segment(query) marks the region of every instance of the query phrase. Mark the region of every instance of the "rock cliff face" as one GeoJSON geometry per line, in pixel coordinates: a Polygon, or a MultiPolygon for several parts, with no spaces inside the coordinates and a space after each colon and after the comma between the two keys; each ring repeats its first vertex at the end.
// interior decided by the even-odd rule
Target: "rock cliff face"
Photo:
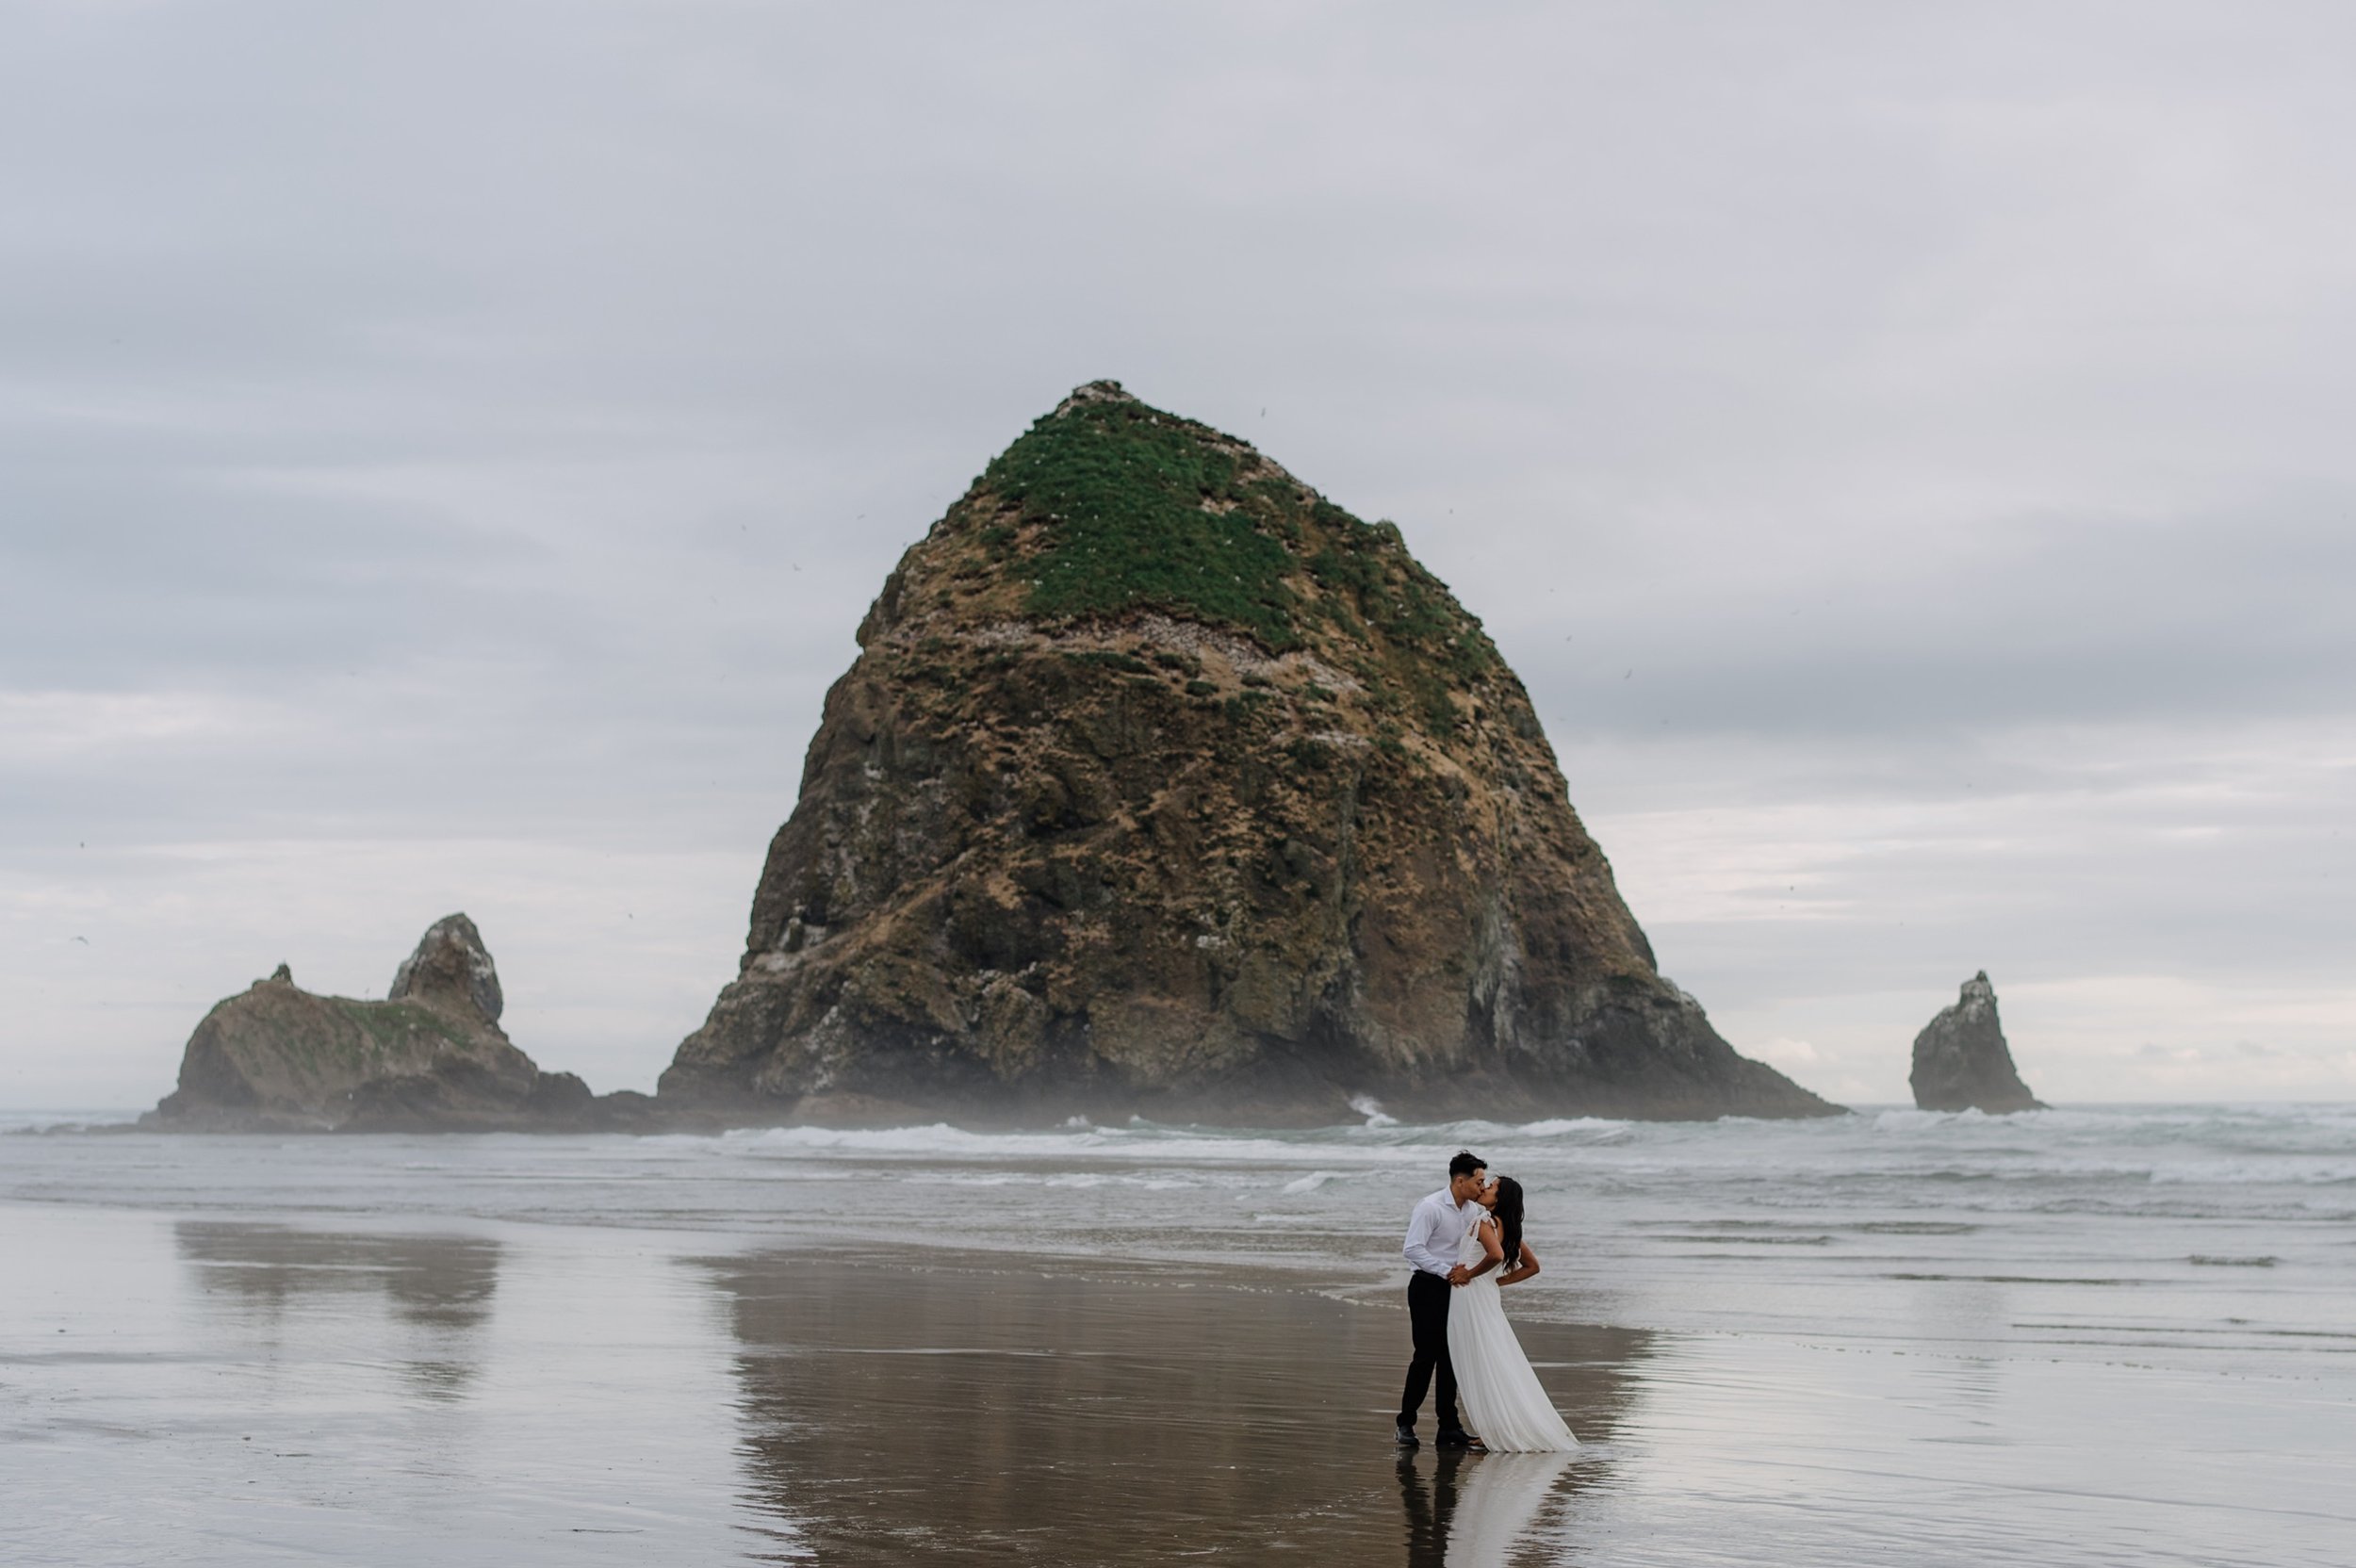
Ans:
{"type": "Polygon", "coordinates": [[[662,1079],[661,1102],[715,1120],[853,1119],[924,1112],[1002,1120],[1140,1114],[1262,1123],[1352,1120],[1351,1098],[1375,1095],[1399,1117],[1581,1113],[1685,1118],[1818,1115],[1836,1109],[1722,1041],[1695,1002],[1666,981],[1584,829],[1525,692],[1473,617],[1411,557],[1394,526],[1360,522],[1242,442],[1096,384],[1080,389],[1002,454],[892,572],[858,635],[863,652],[829,693],[794,809],[767,854],[740,972],[662,1079]]]}
{"type": "Polygon", "coordinates": [[[345,1131],[556,1129],[629,1123],[645,1096],[594,1098],[578,1076],[544,1073],[499,1027],[503,1002],[494,963],[471,920],[459,913],[436,922],[400,967],[384,1002],[314,995],[295,986],[287,967],[214,1006],[193,1033],[184,1054],[178,1086],[142,1122],[155,1128],[208,1131],[345,1131]]]}
{"type": "Polygon", "coordinates": [[[1914,1040],[1910,1083],[1918,1108],[1943,1111],[1975,1109],[1993,1114],[2045,1108],[2019,1076],[1999,1021],[1996,994],[1984,970],[1962,985],[1958,1002],[1938,1013],[1914,1040]]]}

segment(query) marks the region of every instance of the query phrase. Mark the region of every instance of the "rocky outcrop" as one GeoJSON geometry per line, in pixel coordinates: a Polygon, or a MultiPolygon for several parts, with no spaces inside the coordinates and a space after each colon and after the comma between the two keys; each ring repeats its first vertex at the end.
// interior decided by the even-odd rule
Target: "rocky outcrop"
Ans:
{"type": "Polygon", "coordinates": [[[209,1131],[288,1131],[556,1130],[633,1125],[649,1118],[651,1102],[640,1095],[594,1096],[578,1076],[542,1071],[499,1028],[503,1001],[495,966],[473,923],[463,912],[436,921],[400,967],[384,1003],[318,995],[296,987],[286,965],[210,1010],[186,1045],[177,1088],[142,1120],[155,1128],[209,1131]]]}
{"type": "Polygon", "coordinates": [[[892,571],[859,633],[861,655],[829,693],[794,812],[769,847],[739,972],[661,1080],[660,1101],[708,1120],[886,1119],[913,1113],[1014,1121],[1134,1114],[1260,1123],[1353,1120],[1352,1097],[1377,1096],[1399,1117],[1822,1115],[1838,1109],[1727,1046],[1693,1000],[1666,981],[1577,813],[1527,694],[1474,618],[1413,559],[1396,527],[1354,518],[1244,443],[1098,383],[1080,389],[1002,454],[892,571]]]}
{"type": "Polygon", "coordinates": [[[1963,984],[1957,1003],[1941,1010],[1915,1038],[1909,1081],[1918,1108],[1941,1111],[1977,1110],[1997,1114],[2045,1108],[2019,1076],[2000,1023],[1996,995],[1984,970],[1963,984]]]}

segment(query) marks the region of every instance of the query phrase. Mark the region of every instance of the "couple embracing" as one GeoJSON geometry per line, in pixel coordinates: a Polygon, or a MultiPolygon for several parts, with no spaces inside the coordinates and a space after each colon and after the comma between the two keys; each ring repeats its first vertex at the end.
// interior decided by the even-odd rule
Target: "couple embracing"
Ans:
{"type": "Polygon", "coordinates": [[[1416,1446],[1415,1424],[1436,1369],[1440,1446],[1500,1451],[1564,1451],[1579,1446],[1536,1379],[1501,1308],[1500,1288],[1538,1274],[1540,1265],[1522,1235],[1523,1190],[1513,1178],[1487,1179],[1484,1160],[1462,1151],[1449,1163],[1449,1185],[1417,1202],[1402,1250],[1413,1269],[1408,1293],[1414,1350],[1396,1429],[1399,1445],[1416,1446]],[[1460,1394],[1473,1430],[1467,1431],[1457,1412],[1460,1394]]]}

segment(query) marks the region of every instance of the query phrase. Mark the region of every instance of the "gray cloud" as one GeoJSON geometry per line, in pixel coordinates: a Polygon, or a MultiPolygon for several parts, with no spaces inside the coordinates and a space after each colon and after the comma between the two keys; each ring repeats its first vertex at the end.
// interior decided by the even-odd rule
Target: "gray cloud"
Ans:
{"type": "Polygon", "coordinates": [[[501,957],[519,1040],[603,1084],[646,1082],[731,967],[752,876],[859,614],[892,561],[993,453],[1072,384],[1103,374],[1252,439],[1355,511],[1394,517],[1515,661],[1665,962],[1737,1037],[1841,1096],[1901,1097],[1906,1041],[1965,972],[1990,966],[2033,1083],[2074,1097],[2348,1092],[2356,996],[2346,981],[2356,720],[2356,461],[2339,425],[2356,392],[2350,22],[2335,8],[1482,7],[755,7],[23,5],[0,55],[0,1098],[142,1101],[204,1004],[287,956],[306,982],[364,991],[434,916],[469,906],[501,957]]]}

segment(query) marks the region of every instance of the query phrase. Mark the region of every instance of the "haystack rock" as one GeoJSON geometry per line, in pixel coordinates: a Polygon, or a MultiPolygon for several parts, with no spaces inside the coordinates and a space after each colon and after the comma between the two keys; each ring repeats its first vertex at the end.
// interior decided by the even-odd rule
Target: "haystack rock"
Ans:
{"type": "Polygon", "coordinates": [[[1958,1002],[1938,1013],[1914,1040],[1910,1083],[1918,1108],[1941,1111],[1977,1110],[1996,1114],[2045,1108],[2019,1076],[2000,1023],[1996,995],[1984,970],[1962,985],[1958,1002]]]}
{"type": "Polygon", "coordinates": [[[473,923],[462,912],[435,922],[399,968],[383,1003],[317,995],[296,987],[287,967],[213,1006],[186,1045],[177,1089],[141,1120],[150,1127],[206,1131],[551,1130],[628,1124],[645,1119],[645,1096],[597,1097],[572,1073],[544,1073],[499,1028],[502,996],[495,966],[473,923]]]}
{"type": "Polygon", "coordinates": [[[1665,980],[1578,815],[1527,694],[1475,619],[1413,558],[1393,524],[1362,522],[1236,438],[1153,408],[1105,381],[1081,387],[1000,455],[896,566],[858,632],[861,654],[828,694],[792,817],[775,837],[756,890],[742,967],[661,1080],[660,1102],[713,1121],[876,1120],[921,1114],[1012,1122],[1131,1116],[1264,1124],[1350,1121],[1369,1095],[1399,1118],[1810,1116],[1837,1109],[1722,1041],[1694,1000],[1665,980]]]}

